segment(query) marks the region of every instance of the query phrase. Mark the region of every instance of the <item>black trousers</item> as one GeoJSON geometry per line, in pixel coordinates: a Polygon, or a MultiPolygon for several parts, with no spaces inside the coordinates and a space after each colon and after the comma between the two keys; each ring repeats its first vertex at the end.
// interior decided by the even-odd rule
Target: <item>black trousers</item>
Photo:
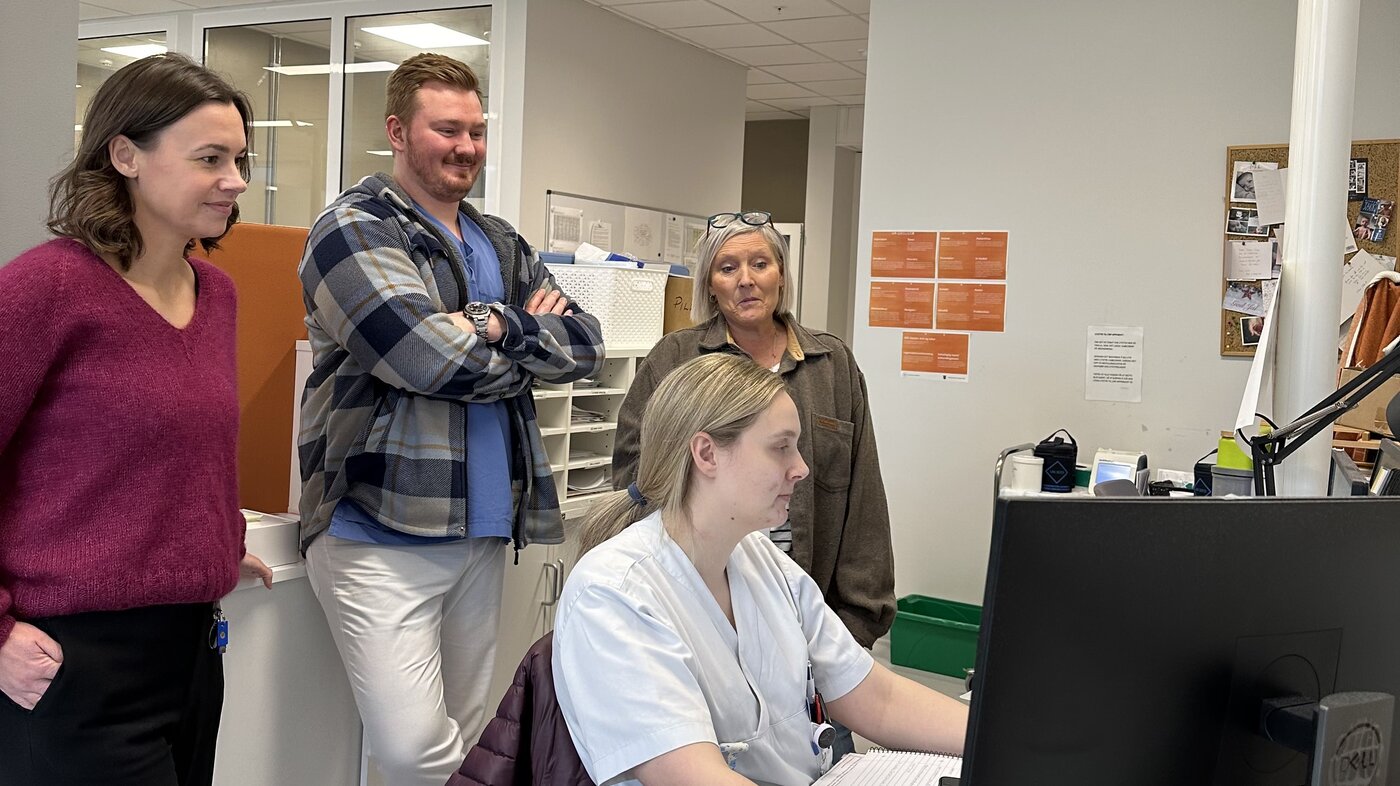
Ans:
{"type": "Polygon", "coordinates": [[[44,631],[62,646],[64,660],[57,675],[33,711],[25,711],[0,692],[0,786],[203,786],[212,783],[216,739],[224,695],[221,653],[208,647],[213,615],[212,603],[148,607],[116,612],[94,612],[26,621],[44,631]]]}

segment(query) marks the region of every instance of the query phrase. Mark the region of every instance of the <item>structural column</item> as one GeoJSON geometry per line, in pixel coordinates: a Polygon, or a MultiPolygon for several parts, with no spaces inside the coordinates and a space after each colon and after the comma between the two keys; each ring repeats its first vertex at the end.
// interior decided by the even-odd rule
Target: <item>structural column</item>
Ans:
{"type": "MultiPolygon", "coordinates": [[[[1284,243],[1282,254],[1283,277],[1278,308],[1274,417],[1281,425],[1291,421],[1335,389],[1340,298],[1340,273],[1351,140],[1360,0],[1299,0],[1298,8],[1284,243]]],[[[1330,440],[1325,433],[1302,447],[1278,468],[1278,491],[1283,496],[1317,496],[1327,494],[1330,440]]]]}

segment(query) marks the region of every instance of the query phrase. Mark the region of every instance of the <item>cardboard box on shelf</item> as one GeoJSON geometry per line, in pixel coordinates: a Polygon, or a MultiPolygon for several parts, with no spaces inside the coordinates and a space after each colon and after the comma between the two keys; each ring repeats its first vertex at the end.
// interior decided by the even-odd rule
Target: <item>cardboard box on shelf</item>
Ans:
{"type": "Polygon", "coordinates": [[[663,327],[663,335],[692,325],[691,316],[691,304],[694,282],[694,277],[670,275],[666,282],[663,327]]]}
{"type": "MultiPolygon", "coordinates": [[[[1348,411],[1338,418],[1337,423],[1344,426],[1379,433],[1391,438],[1395,438],[1386,419],[1386,409],[1389,404],[1400,392],[1400,377],[1393,376],[1364,399],[1354,408],[1348,411]]],[[[1342,371],[1341,383],[1346,384],[1360,374],[1364,369],[1347,368],[1342,371]]]]}

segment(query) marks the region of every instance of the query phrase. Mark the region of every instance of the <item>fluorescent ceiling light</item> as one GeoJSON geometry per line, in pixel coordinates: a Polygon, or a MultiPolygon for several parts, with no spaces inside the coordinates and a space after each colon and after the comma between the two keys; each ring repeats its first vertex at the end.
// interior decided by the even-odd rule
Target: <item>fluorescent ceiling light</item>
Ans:
{"type": "Polygon", "coordinates": [[[290,120],[255,120],[250,123],[254,128],[284,127],[291,127],[294,123],[290,120]]]}
{"type": "Polygon", "coordinates": [[[164,53],[168,51],[166,46],[161,44],[143,44],[141,45],[119,46],[102,48],[102,51],[110,53],[138,59],[153,55],[164,53]]]}
{"type": "Polygon", "coordinates": [[[371,155],[389,157],[393,155],[393,150],[367,150],[366,153],[371,155]]]}
{"type": "MultiPolygon", "coordinates": [[[[306,75],[325,75],[330,73],[332,67],[328,64],[316,64],[312,65],[280,66],[263,67],[265,70],[287,76],[306,75]]],[[[395,70],[397,66],[393,63],[385,61],[375,61],[371,62],[346,64],[344,68],[346,73],[386,72],[395,70]]]]}
{"type": "Polygon", "coordinates": [[[488,41],[475,37],[432,23],[422,24],[398,25],[362,28],[364,32],[372,34],[422,49],[444,48],[489,45],[488,41]]]}

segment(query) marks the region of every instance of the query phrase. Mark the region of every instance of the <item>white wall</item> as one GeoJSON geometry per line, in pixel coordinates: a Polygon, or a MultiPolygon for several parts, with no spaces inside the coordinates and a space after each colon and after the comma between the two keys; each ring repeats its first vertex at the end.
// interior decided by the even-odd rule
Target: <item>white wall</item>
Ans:
{"type": "Polygon", "coordinates": [[[57,0],[43,3],[26,3],[23,13],[5,13],[5,25],[0,30],[0,171],[4,172],[10,187],[0,190],[0,215],[5,216],[6,231],[0,234],[0,266],[49,236],[43,225],[48,215],[47,182],[71,160],[73,141],[73,109],[75,102],[78,8],[77,0],[57,0]]]}
{"type": "MultiPolygon", "coordinates": [[[[1218,357],[1223,166],[1227,145],[1288,141],[1296,4],[1271,0],[1186,0],[1176,3],[1011,0],[875,1],[871,17],[854,348],[868,379],[894,526],[899,594],[916,592],[981,602],[993,505],[992,466],[1001,447],[1040,439],[1065,426],[1079,439],[1081,463],[1099,446],[1146,450],[1155,466],[1189,468],[1233,421],[1248,363],[1218,357]],[[1006,333],[973,335],[968,384],[899,378],[899,331],[868,328],[869,232],[884,229],[1005,229],[1011,232],[1006,333]],[[1083,385],[1086,326],[1095,324],[1143,326],[1146,349],[1142,404],[1085,402],[1083,385]]],[[[1400,137],[1400,102],[1395,101],[1400,10],[1389,0],[1363,0],[1355,124],[1356,138],[1400,137]]]]}
{"type": "Polygon", "coordinates": [[[528,7],[520,229],[527,240],[543,248],[547,189],[700,215],[738,208],[742,190],[746,68],[577,0],[530,0],[528,7]]]}

